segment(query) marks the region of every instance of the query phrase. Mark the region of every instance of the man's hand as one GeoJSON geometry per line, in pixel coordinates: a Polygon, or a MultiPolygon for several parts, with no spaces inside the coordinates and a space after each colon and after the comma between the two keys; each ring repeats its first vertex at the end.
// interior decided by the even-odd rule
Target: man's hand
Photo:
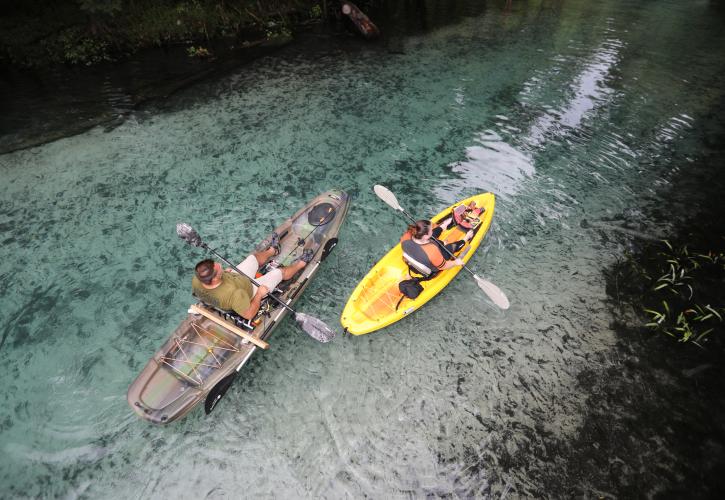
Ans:
{"type": "Polygon", "coordinates": [[[461,267],[465,265],[464,261],[462,259],[458,258],[456,258],[454,262],[457,266],[461,266],[461,267]]]}
{"type": "Polygon", "coordinates": [[[269,293],[269,288],[263,285],[261,285],[258,287],[257,294],[263,297],[269,293]]]}

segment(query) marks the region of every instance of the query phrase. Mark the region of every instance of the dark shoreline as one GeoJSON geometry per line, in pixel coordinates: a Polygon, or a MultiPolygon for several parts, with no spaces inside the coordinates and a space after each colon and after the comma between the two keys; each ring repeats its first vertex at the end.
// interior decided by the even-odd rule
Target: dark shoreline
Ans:
{"type": "MultiPolygon", "coordinates": [[[[320,19],[296,17],[296,24],[288,24],[290,33],[270,37],[251,31],[216,37],[204,41],[203,46],[208,49],[212,57],[191,57],[188,49],[198,43],[188,40],[140,50],[116,61],[102,62],[88,66],[71,66],[57,63],[35,68],[22,68],[0,58],[0,95],[5,96],[0,121],[0,154],[23,150],[82,133],[97,126],[111,130],[120,125],[134,112],[141,111],[149,104],[162,104],[171,95],[206,79],[219,77],[289,45],[308,47],[308,40],[316,38],[345,50],[370,46],[389,53],[400,53],[400,39],[447,25],[467,16],[475,15],[486,9],[486,4],[472,6],[463,1],[452,0],[445,11],[427,9],[423,6],[378,0],[356,2],[380,28],[382,35],[379,40],[369,41],[356,32],[351,22],[335,10],[337,2],[328,1],[320,19]]],[[[318,50],[313,42],[311,50],[318,50]]]]}
{"type": "Polygon", "coordinates": [[[257,59],[271,54],[290,43],[292,39],[280,39],[258,43],[251,47],[230,47],[222,41],[215,42],[218,56],[212,60],[188,59],[184,46],[142,50],[135,57],[121,63],[106,63],[88,68],[49,70],[8,69],[0,83],[0,91],[10,97],[4,120],[0,124],[0,155],[37,146],[82,133],[97,126],[103,126],[109,131],[122,124],[130,114],[149,104],[161,101],[180,91],[206,79],[217,77],[257,59]],[[46,107],[42,105],[43,97],[53,87],[59,92],[52,100],[54,105],[46,107]],[[36,114],[28,116],[25,111],[32,109],[36,114]],[[56,113],[60,107],[66,114],[56,113]],[[75,118],[69,121],[68,114],[75,118]]]}
{"type": "Polygon", "coordinates": [[[128,0],[60,0],[51,4],[36,0],[21,2],[7,2],[3,9],[3,17],[0,21],[0,62],[10,66],[29,68],[48,68],[59,65],[74,66],[91,66],[108,62],[122,62],[132,58],[138,52],[153,48],[166,48],[179,46],[204,48],[201,53],[191,52],[194,57],[214,57],[211,46],[223,39],[230,39],[241,46],[272,39],[289,37],[292,31],[309,24],[319,24],[331,14],[326,1],[308,0],[270,0],[264,3],[253,0],[200,0],[188,1],[150,0],[143,2],[128,0]]]}

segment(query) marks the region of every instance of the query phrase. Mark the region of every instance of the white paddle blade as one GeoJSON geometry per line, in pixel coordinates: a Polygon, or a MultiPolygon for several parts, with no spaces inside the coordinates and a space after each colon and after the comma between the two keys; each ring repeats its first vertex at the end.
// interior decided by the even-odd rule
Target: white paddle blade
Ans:
{"type": "Polygon", "coordinates": [[[403,211],[402,207],[399,204],[394,194],[387,188],[381,185],[375,185],[373,189],[375,193],[378,197],[392,208],[399,211],[403,211]]]}
{"type": "Polygon", "coordinates": [[[479,286],[497,306],[504,310],[508,309],[510,305],[509,301],[505,294],[496,285],[476,275],[473,275],[479,286]]]}
{"type": "Polygon", "coordinates": [[[317,318],[303,313],[297,312],[294,316],[294,318],[301,327],[309,336],[318,341],[324,343],[329,342],[335,338],[336,333],[323,322],[317,318]]]}

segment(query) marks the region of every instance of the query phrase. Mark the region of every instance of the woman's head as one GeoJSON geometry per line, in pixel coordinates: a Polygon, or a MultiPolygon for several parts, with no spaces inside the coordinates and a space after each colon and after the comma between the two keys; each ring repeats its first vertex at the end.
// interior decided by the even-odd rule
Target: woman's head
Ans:
{"type": "Polygon", "coordinates": [[[419,220],[414,224],[409,226],[408,229],[411,234],[413,238],[420,239],[424,238],[431,235],[432,229],[432,225],[431,221],[427,220],[419,220]]]}

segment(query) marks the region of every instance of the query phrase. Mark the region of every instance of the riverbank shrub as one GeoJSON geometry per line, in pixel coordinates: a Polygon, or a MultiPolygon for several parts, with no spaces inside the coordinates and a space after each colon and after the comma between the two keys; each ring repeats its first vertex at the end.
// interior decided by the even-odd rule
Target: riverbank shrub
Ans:
{"type": "Polygon", "coordinates": [[[323,13],[318,0],[268,0],[261,2],[254,0],[149,0],[142,2],[127,0],[63,0],[47,3],[37,0],[13,3],[5,9],[0,19],[0,59],[8,63],[28,67],[46,66],[50,64],[88,65],[122,58],[144,48],[181,44],[207,44],[211,41],[234,37],[244,46],[257,40],[291,38],[294,23],[319,22],[323,13]]]}
{"type": "Polygon", "coordinates": [[[195,58],[208,58],[212,56],[211,52],[206,48],[201,46],[197,47],[196,46],[192,46],[187,49],[187,56],[195,58]]]}
{"type": "Polygon", "coordinates": [[[75,27],[63,31],[58,37],[59,47],[60,51],[57,55],[52,52],[56,60],[76,65],[90,65],[111,60],[109,49],[109,42],[101,38],[87,36],[84,31],[75,27]]]}

